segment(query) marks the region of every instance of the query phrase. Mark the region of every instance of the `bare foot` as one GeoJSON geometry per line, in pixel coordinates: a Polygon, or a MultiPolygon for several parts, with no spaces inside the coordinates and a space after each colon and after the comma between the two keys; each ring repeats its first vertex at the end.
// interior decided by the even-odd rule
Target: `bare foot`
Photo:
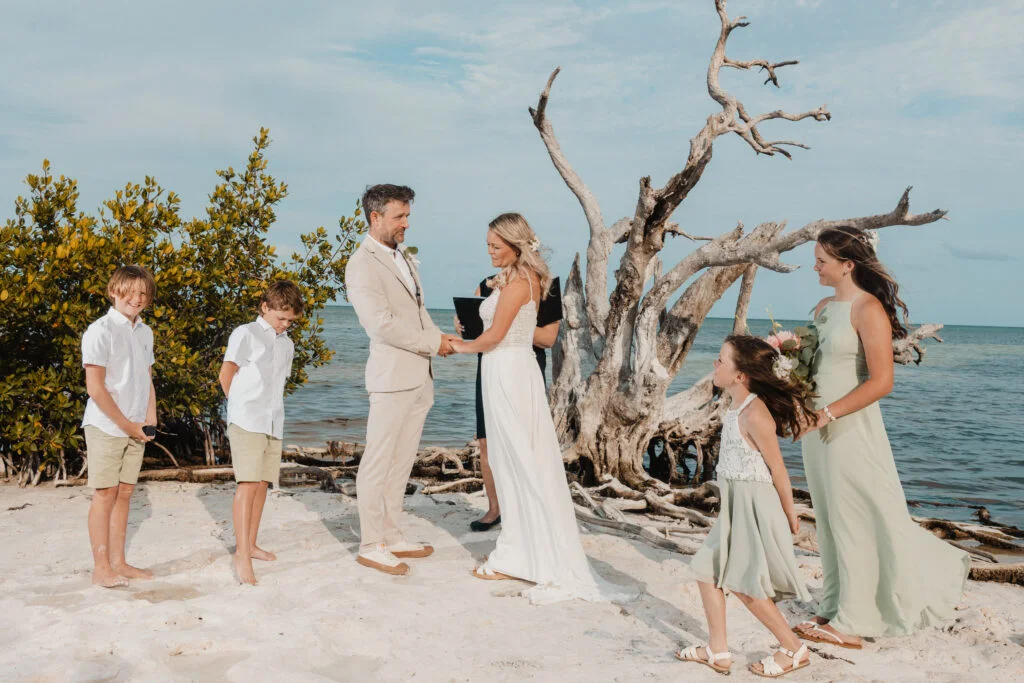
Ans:
{"type": "Polygon", "coordinates": [[[251,558],[242,558],[236,553],[234,557],[234,565],[238,580],[243,584],[256,585],[257,581],[255,577],[252,565],[251,558]]]}
{"type": "Polygon", "coordinates": [[[267,561],[273,561],[277,559],[276,554],[254,546],[251,553],[252,559],[267,561]]]}
{"type": "Polygon", "coordinates": [[[494,522],[500,515],[499,511],[492,514],[489,510],[488,513],[478,520],[480,522],[486,524],[490,524],[494,522]]]}
{"type": "Polygon", "coordinates": [[[151,570],[141,569],[125,563],[121,564],[113,564],[111,565],[114,572],[127,579],[134,579],[151,580],[154,576],[151,570]]]}
{"type": "Polygon", "coordinates": [[[92,580],[93,585],[106,588],[111,588],[127,586],[129,580],[112,569],[103,570],[94,569],[92,580]]]}

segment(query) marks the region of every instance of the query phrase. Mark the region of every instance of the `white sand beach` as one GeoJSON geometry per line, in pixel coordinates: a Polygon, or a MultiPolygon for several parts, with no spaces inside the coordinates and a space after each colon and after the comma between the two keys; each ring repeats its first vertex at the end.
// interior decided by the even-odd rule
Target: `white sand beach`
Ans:
{"type": "MultiPolygon", "coordinates": [[[[0,486],[0,678],[4,681],[348,681],[360,683],[414,681],[718,681],[720,676],[704,667],[677,662],[671,654],[678,645],[703,643],[707,638],[696,586],[686,580],[688,558],[620,537],[585,532],[583,545],[599,572],[612,582],[637,584],[645,593],[638,602],[623,605],[572,603],[534,607],[518,594],[525,583],[477,581],[468,572],[493,546],[497,531],[474,535],[467,527],[485,504],[481,495],[410,496],[406,498],[408,536],[435,544],[434,556],[413,562],[410,576],[395,578],[356,565],[358,521],[354,498],[311,490],[288,489],[270,494],[260,545],[279,554],[278,562],[257,563],[258,587],[244,587],[234,582],[229,554],[234,543],[229,518],[233,484],[146,483],[137,487],[129,522],[128,562],[155,570],[157,578],[112,591],[91,587],[86,515],[92,491],[85,487],[29,490],[0,486]]],[[[811,666],[786,680],[845,681],[1024,681],[1024,590],[1016,586],[970,582],[955,622],[905,638],[877,639],[860,652],[819,645],[811,666]]],[[[768,653],[774,639],[732,598],[729,608],[733,679],[754,680],[745,666],[768,653]]],[[[816,596],[821,587],[819,559],[799,551],[798,562],[816,596]]],[[[786,601],[781,607],[793,622],[806,616],[810,606],[786,601]]]]}

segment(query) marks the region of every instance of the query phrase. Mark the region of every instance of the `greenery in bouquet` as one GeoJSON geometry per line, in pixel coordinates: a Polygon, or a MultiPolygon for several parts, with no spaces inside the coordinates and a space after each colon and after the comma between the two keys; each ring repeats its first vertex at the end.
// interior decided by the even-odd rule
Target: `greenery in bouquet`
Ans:
{"type": "Polygon", "coordinates": [[[819,342],[817,329],[814,322],[786,331],[782,324],[775,320],[769,307],[767,313],[773,329],[765,340],[780,353],[780,357],[776,362],[773,370],[780,379],[792,379],[805,385],[813,392],[816,388],[812,378],[811,367],[819,342]]]}

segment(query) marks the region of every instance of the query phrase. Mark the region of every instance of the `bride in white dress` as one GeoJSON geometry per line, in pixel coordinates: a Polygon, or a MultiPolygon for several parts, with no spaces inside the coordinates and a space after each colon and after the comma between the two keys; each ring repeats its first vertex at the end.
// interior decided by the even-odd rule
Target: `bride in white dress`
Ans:
{"type": "Polygon", "coordinates": [[[502,524],[496,547],[485,563],[472,572],[481,579],[520,579],[537,584],[524,593],[535,605],[573,599],[596,601],[619,601],[637,598],[637,591],[605,582],[591,567],[581,545],[573,506],[542,377],[531,347],[541,293],[548,291],[552,277],[539,251],[539,242],[525,219],[517,213],[501,214],[489,224],[487,242],[492,264],[502,270],[492,281],[493,292],[479,307],[486,331],[472,342],[453,342],[454,350],[461,353],[483,353],[481,372],[483,401],[490,460],[502,514],[502,524]]]}

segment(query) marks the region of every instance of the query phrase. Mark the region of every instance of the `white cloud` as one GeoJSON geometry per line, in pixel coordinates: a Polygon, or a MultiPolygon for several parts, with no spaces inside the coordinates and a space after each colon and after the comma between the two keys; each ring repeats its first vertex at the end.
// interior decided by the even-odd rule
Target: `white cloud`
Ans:
{"type": "MultiPolygon", "coordinates": [[[[649,173],[657,184],[683,166],[691,138],[717,106],[706,95],[705,72],[718,27],[711,2],[578,3],[560,2],[481,3],[473,1],[275,4],[257,1],[245,16],[215,4],[183,1],[164,19],[145,6],[97,3],[61,12],[37,4],[15,6],[0,27],[0,66],[8,75],[0,89],[7,106],[1,111],[0,204],[9,210],[23,178],[45,155],[80,180],[87,210],[127,179],[151,173],[184,197],[186,211],[200,211],[216,168],[243,163],[250,138],[261,124],[272,128],[271,171],[290,184],[291,195],[279,212],[281,244],[317,224],[332,225],[368,181],[391,180],[413,183],[419,194],[411,239],[424,250],[428,297],[437,304],[464,288],[450,276],[469,259],[486,267],[479,230],[498,210],[521,209],[542,228],[561,272],[585,245],[582,212],[554,170],[527,115],[554,66],[563,66],[548,109],[565,152],[598,196],[608,221],[633,211],[639,177],[649,173]]],[[[890,10],[885,2],[827,3],[814,0],[731,0],[730,15],[748,14],[754,23],[734,38],[736,57],[800,57],[801,65],[783,73],[783,88],[763,88],[757,74],[730,72],[723,78],[752,110],[808,110],[827,100],[836,118],[830,123],[765,123],[765,134],[806,141],[815,148],[789,161],[756,157],[738,138],[720,138],[709,171],[676,216],[699,232],[721,232],[736,224],[789,218],[794,226],[822,216],[841,217],[887,210],[906,184],[915,184],[914,209],[949,208],[954,222],[938,227],[926,260],[911,238],[895,237],[885,248],[910,263],[954,264],[947,242],[956,248],[965,230],[1024,248],[1014,226],[1022,206],[1014,189],[1024,137],[1019,118],[1022,12],[1019,1],[981,7],[890,10]]],[[[804,277],[758,280],[782,316],[803,313],[799,305],[784,311],[785,301],[803,298],[804,277]]],[[[971,260],[959,260],[973,287],[986,282],[971,260]]],[[[916,289],[942,286],[923,269],[914,273],[916,289]]],[[[668,260],[684,252],[682,243],[665,252],[668,260]]],[[[1024,322],[1024,303],[1008,314],[1024,322]]]]}
{"type": "Polygon", "coordinates": [[[862,39],[862,49],[854,53],[838,53],[822,56],[821,79],[835,89],[856,95],[861,87],[891,102],[905,104],[917,96],[935,94],[959,98],[978,98],[1018,106],[1024,91],[1024,81],[1019,76],[1020,64],[1024,57],[1024,42],[1019,38],[1024,32],[1024,4],[1011,0],[980,9],[971,8],[947,18],[937,25],[927,20],[927,14],[910,26],[894,41],[878,46],[862,39]]]}

